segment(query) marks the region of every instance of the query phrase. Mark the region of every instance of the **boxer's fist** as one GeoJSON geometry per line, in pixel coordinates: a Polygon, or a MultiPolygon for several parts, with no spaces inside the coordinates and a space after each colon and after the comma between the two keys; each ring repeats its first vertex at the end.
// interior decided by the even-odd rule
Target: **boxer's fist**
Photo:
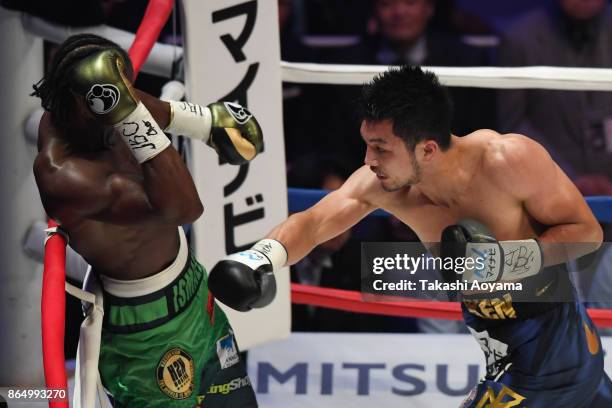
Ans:
{"type": "Polygon", "coordinates": [[[276,294],[276,282],[273,271],[280,269],[286,261],[286,251],[278,241],[270,240],[261,240],[252,249],[233,254],[223,259],[214,266],[210,272],[208,279],[208,286],[213,295],[222,303],[236,310],[245,312],[255,308],[265,307],[272,302],[276,294]]]}
{"type": "Polygon", "coordinates": [[[256,251],[250,250],[228,256],[216,264],[210,272],[208,283],[209,289],[219,301],[235,310],[246,312],[254,308],[263,307],[272,302],[276,293],[276,283],[270,261],[262,254],[256,251]]]}
{"type": "Polygon", "coordinates": [[[119,123],[135,110],[139,101],[126,74],[127,64],[122,54],[118,50],[111,49],[97,52],[81,60],[74,66],[71,88],[81,99],[81,100],[90,111],[105,124],[112,125],[119,123]]]}
{"type": "Polygon", "coordinates": [[[476,280],[482,282],[515,281],[537,274],[543,266],[542,252],[536,239],[504,241],[498,241],[485,225],[473,220],[466,219],[460,221],[455,225],[448,226],[442,231],[441,246],[441,256],[444,257],[472,259],[471,267],[466,268],[462,278],[471,281],[476,280]]]}
{"type": "Polygon", "coordinates": [[[443,230],[441,240],[441,256],[444,258],[449,257],[454,259],[465,258],[471,258],[478,262],[478,266],[483,265],[486,261],[488,268],[479,267],[475,268],[464,275],[465,280],[476,279],[484,281],[496,281],[500,278],[501,256],[501,248],[499,244],[488,229],[483,225],[473,220],[466,219],[460,221],[455,225],[448,226],[443,230]]]}
{"type": "Polygon", "coordinates": [[[241,165],[251,160],[263,150],[263,136],[262,131],[255,117],[245,108],[235,103],[229,102],[215,102],[205,107],[200,105],[188,102],[169,101],[171,112],[171,121],[165,130],[171,133],[185,136],[203,141],[217,151],[222,161],[236,165],[241,165]]]}
{"type": "Polygon", "coordinates": [[[257,154],[263,150],[263,135],[260,127],[254,116],[245,108],[235,103],[227,102],[217,102],[207,105],[211,112],[212,119],[210,139],[208,140],[208,144],[215,149],[221,158],[231,164],[243,164],[253,159],[257,154]]]}

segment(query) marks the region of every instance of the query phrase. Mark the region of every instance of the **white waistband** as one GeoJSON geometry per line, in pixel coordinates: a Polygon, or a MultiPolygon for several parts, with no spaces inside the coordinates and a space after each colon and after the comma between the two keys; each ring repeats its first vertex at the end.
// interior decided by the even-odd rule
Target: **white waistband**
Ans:
{"type": "Polygon", "coordinates": [[[167,268],[156,274],[145,278],[133,280],[118,280],[102,275],[100,277],[105,291],[114,296],[121,297],[136,297],[146,295],[155,292],[164,288],[176,279],[183,269],[188,259],[188,247],[185,235],[182,227],[179,227],[179,251],[174,261],[167,268]]]}

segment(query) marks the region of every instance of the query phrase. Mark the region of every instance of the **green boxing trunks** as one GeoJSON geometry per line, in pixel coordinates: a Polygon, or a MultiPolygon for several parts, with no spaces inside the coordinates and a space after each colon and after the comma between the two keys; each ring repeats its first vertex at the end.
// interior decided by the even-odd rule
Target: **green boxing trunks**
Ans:
{"type": "Polygon", "coordinates": [[[200,407],[205,408],[234,407],[257,407],[255,396],[243,362],[240,358],[231,328],[224,313],[215,303],[207,288],[207,274],[189,250],[183,231],[179,229],[181,245],[176,260],[165,270],[151,277],[133,281],[119,281],[101,276],[104,295],[104,318],[99,365],[100,377],[115,407],[168,407],[200,407]]]}

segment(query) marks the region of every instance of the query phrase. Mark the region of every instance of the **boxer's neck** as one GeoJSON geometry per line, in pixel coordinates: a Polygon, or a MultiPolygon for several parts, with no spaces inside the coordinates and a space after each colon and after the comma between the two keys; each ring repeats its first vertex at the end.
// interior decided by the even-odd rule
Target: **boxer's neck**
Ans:
{"type": "Polygon", "coordinates": [[[447,206],[457,197],[463,193],[468,187],[475,174],[479,161],[479,154],[467,146],[464,139],[451,134],[451,146],[445,151],[439,151],[429,164],[421,166],[422,177],[421,181],[416,187],[435,204],[447,206]]]}

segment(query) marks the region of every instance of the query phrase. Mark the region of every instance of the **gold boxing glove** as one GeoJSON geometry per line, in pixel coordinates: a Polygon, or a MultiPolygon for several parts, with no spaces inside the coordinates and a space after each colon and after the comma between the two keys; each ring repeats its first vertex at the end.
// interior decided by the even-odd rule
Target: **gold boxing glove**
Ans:
{"type": "Polygon", "coordinates": [[[214,102],[205,107],[193,103],[170,101],[171,111],[171,122],[165,130],[174,134],[178,134],[201,140],[216,150],[222,160],[235,165],[243,164],[253,159],[264,147],[262,131],[255,117],[245,108],[238,104],[230,102],[214,102]]]}
{"type": "Polygon", "coordinates": [[[87,107],[93,115],[106,125],[112,125],[122,137],[138,161],[142,163],[154,157],[170,145],[171,143],[142,102],[138,99],[129,80],[125,75],[126,63],[123,55],[117,49],[109,49],[96,52],[78,62],[73,69],[72,76],[71,90],[87,107]]]}
{"type": "Polygon", "coordinates": [[[81,97],[91,112],[98,118],[106,124],[111,125],[117,124],[129,115],[137,107],[139,100],[135,93],[129,80],[125,75],[126,63],[123,56],[118,50],[110,49],[97,52],[81,60],[73,69],[73,81],[70,87],[74,93],[81,97]]]}

